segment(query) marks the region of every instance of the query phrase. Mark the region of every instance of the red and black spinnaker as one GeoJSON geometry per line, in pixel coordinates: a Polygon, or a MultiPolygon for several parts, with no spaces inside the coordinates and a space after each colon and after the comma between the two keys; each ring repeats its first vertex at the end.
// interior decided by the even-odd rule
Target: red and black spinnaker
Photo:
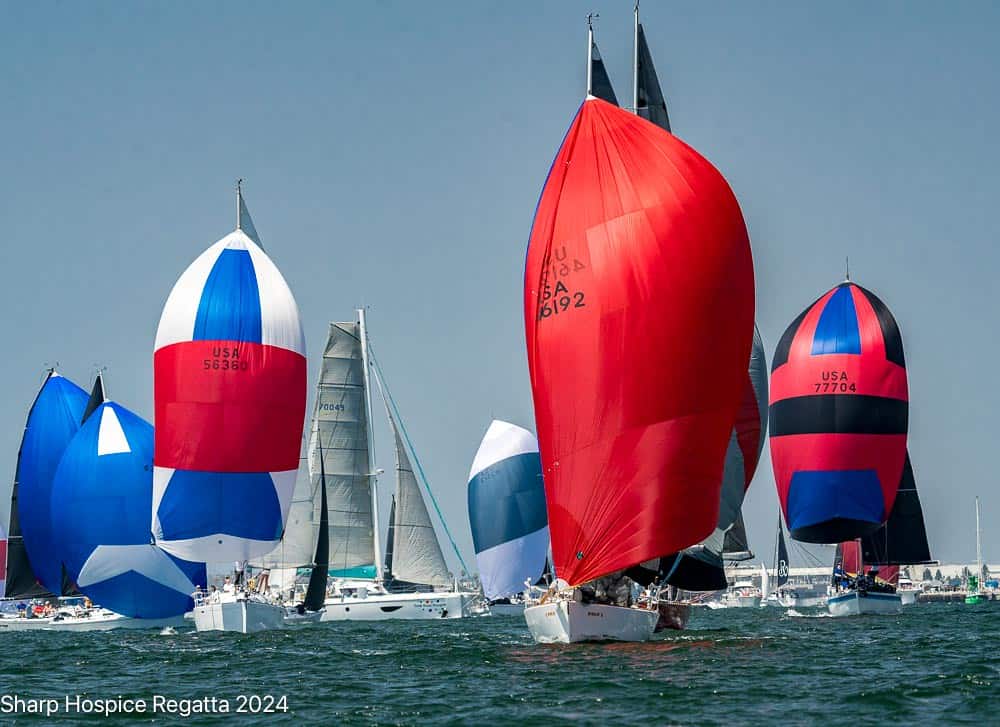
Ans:
{"type": "Polygon", "coordinates": [[[814,543],[836,543],[862,537],[876,531],[891,513],[904,469],[908,420],[908,388],[902,342],[898,325],[885,304],[871,291],[848,281],[827,292],[796,318],[781,338],[773,358],[770,392],[770,432],[771,456],[779,498],[791,536],[796,540],[814,543]]]}

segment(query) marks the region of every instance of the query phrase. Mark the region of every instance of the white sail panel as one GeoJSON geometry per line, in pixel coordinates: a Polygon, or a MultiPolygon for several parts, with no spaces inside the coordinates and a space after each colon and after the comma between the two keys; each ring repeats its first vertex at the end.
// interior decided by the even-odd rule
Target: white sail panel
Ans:
{"type": "Polygon", "coordinates": [[[397,479],[392,575],[395,579],[412,583],[446,586],[451,584],[451,578],[428,512],[395,421],[390,417],[396,445],[397,479]]]}
{"type": "Polygon", "coordinates": [[[308,451],[313,523],[316,528],[320,520],[320,441],[322,445],[327,488],[330,571],[332,575],[374,578],[376,574],[372,501],[371,467],[368,445],[368,416],[364,386],[363,360],[359,326],[356,322],[331,323],[318,384],[308,451]]]}

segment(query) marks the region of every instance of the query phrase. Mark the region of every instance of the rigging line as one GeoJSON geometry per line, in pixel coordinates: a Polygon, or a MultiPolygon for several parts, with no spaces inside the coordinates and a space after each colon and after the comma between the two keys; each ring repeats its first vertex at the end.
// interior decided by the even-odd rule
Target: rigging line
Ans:
{"type": "Polygon", "coordinates": [[[421,464],[404,425],[395,402],[384,381],[384,375],[369,341],[369,357],[376,374],[376,380],[384,400],[392,409],[397,424],[413,459],[413,463],[418,471],[425,490],[429,496],[439,519],[463,570],[463,575],[469,576],[470,572],[460,552],[427,479],[421,464]]]}

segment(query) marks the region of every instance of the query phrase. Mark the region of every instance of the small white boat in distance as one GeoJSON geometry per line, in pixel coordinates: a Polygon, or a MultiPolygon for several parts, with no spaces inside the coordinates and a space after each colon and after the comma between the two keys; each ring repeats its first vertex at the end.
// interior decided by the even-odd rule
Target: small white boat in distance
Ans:
{"type": "Polygon", "coordinates": [[[839,617],[872,614],[891,614],[900,612],[902,605],[899,593],[884,593],[850,590],[830,597],[828,601],[828,608],[831,615],[839,617]]]}
{"type": "Polygon", "coordinates": [[[194,610],[194,620],[197,631],[228,631],[246,634],[281,628],[285,625],[285,611],[284,607],[257,594],[240,591],[219,593],[197,597],[194,610]]]}
{"type": "Polygon", "coordinates": [[[469,616],[477,595],[471,592],[449,591],[389,592],[381,584],[365,580],[360,582],[334,581],[331,594],[326,598],[321,621],[333,621],[354,620],[377,621],[395,619],[420,620],[455,619],[469,616]]]}
{"type": "Polygon", "coordinates": [[[165,627],[182,627],[186,624],[183,615],[174,617],[158,619],[142,619],[128,617],[102,608],[97,607],[81,611],[71,608],[59,608],[53,616],[29,618],[7,614],[0,618],[0,631],[30,631],[35,630],[58,631],[107,631],[117,629],[139,630],[144,629],[161,629],[165,627]]]}
{"type": "Polygon", "coordinates": [[[584,604],[561,592],[545,602],[527,606],[524,610],[525,619],[534,640],[539,643],[574,643],[586,641],[645,641],[651,638],[660,616],[654,602],[651,608],[649,603],[628,607],[599,604],[584,604]]]}

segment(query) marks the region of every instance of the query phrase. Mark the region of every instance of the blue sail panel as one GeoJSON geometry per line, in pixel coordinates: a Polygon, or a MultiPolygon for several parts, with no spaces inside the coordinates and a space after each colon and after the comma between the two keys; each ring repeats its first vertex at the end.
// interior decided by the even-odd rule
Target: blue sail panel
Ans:
{"type": "Polygon", "coordinates": [[[468,500],[470,522],[480,575],[486,597],[491,600],[508,596],[524,591],[526,579],[533,583],[540,578],[544,569],[549,542],[545,496],[537,441],[529,431],[505,422],[494,421],[485,435],[470,472],[468,500]]]}
{"type": "Polygon", "coordinates": [[[53,480],[52,518],[57,553],[67,573],[83,593],[101,605],[123,615],[140,618],[161,618],[179,615],[193,607],[191,595],[197,585],[205,585],[205,564],[188,563],[172,557],[151,543],[153,427],[128,409],[106,401],[90,416],[67,447],[53,480]]]}
{"type": "Polygon", "coordinates": [[[19,455],[16,477],[18,514],[25,547],[35,577],[52,593],[59,595],[63,589],[62,569],[58,559],[53,557],[54,540],[51,521],[52,481],[58,465],[65,449],[78,430],[88,399],[88,393],[68,379],[53,371],[46,379],[29,413],[19,455]]]}

